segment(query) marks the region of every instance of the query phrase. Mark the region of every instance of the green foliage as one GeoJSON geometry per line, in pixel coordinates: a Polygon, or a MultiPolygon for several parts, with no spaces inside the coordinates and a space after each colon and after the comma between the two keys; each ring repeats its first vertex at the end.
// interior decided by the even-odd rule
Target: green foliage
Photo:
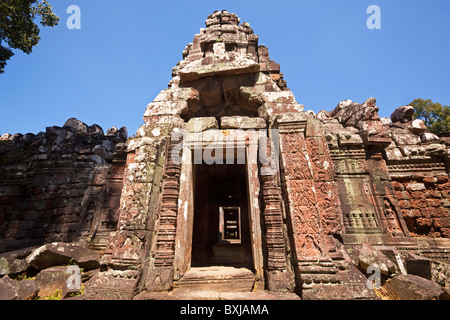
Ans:
{"type": "Polygon", "coordinates": [[[30,275],[26,272],[25,272],[21,274],[17,276],[16,275],[16,280],[20,281],[25,280],[34,280],[36,277],[36,275],[30,275]]]}
{"type": "Polygon", "coordinates": [[[435,103],[430,99],[426,100],[422,99],[416,99],[408,105],[414,106],[415,112],[415,118],[424,120],[425,124],[430,132],[437,134],[450,132],[450,106],[446,105],[443,106],[439,103],[435,103]]]}
{"type": "Polygon", "coordinates": [[[76,263],[72,258],[67,262],[66,266],[76,265],[76,263]]]}
{"type": "Polygon", "coordinates": [[[61,300],[62,294],[62,290],[58,289],[52,294],[52,295],[44,297],[38,297],[37,301],[38,300],[61,300]]]}
{"type": "Polygon", "coordinates": [[[80,291],[79,291],[75,293],[71,293],[70,296],[70,297],[74,297],[83,295],[85,290],[85,285],[86,284],[82,283],[80,291]]]}
{"type": "Polygon", "coordinates": [[[22,51],[27,54],[31,53],[33,48],[37,45],[40,39],[39,35],[40,29],[35,23],[36,18],[39,18],[41,25],[52,27],[58,24],[60,19],[57,15],[53,13],[52,8],[49,3],[45,0],[38,2],[38,0],[0,0],[0,73],[4,73],[7,62],[14,54],[12,49],[17,49],[22,51]]]}

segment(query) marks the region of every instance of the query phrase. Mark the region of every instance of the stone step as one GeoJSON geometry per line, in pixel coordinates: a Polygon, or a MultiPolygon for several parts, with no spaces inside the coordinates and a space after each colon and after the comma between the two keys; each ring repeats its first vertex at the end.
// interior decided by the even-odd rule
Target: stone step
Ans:
{"type": "Polygon", "coordinates": [[[212,267],[199,267],[191,268],[185,275],[185,276],[174,284],[174,289],[190,291],[197,290],[223,292],[251,292],[255,282],[255,276],[251,270],[244,268],[240,268],[220,266],[214,266],[212,267]]]}
{"type": "Polygon", "coordinates": [[[175,290],[168,292],[151,292],[145,291],[135,296],[132,300],[210,300],[264,300],[268,301],[277,300],[301,300],[299,296],[295,293],[283,292],[257,291],[259,292],[230,292],[222,291],[224,292],[193,290],[194,291],[175,290]]]}

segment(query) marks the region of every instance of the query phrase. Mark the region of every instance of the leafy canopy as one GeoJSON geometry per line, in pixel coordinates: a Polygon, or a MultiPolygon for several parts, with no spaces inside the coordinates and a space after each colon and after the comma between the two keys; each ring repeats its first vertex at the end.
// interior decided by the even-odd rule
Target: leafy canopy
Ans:
{"type": "Polygon", "coordinates": [[[39,35],[40,29],[35,23],[37,17],[42,26],[48,26],[52,27],[58,24],[60,19],[57,15],[53,13],[52,8],[49,3],[45,0],[38,2],[38,0],[0,0],[0,73],[4,73],[7,62],[14,54],[12,49],[18,49],[29,55],[32,51],[33,47],[37,45],[40,39],[39,35]]]}
{"type": "Polygon", "coordinates": [[[442,133],[446,133],[450,132],[450,106],[446,105],[443,106],[439,103],[435,103],[430,99],[426,100],[422,99],[416,99],[408,105],[414,106],[415,114],[415,118],[424,120],[425,124],[430,132],[437,134],[442,133]]]}

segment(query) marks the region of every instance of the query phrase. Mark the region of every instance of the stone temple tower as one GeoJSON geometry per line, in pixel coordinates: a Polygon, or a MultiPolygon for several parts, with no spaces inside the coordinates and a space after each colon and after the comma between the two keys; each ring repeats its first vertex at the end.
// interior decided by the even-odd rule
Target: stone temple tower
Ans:
{"type": "MultiPolygon", "coordinates": [[[[353,299],[374,298],[374,292],[367,289],[365,276],[354,266],[349,255],[353,247],[364,242],[380,246],[395,257],[400,249],[418,248],[410,236],[389,170],[385,149],[392,150],[393,142],[389,124],[379,119],[374,97],[359,105],[349,100],[340,103],[332,112],[309,113],[297,101],[284,80],[279,65],[270,59],[268,49],[258,44],[258,39],[248,23],[240,23],[238,16],[225,10],[213,12],[206,21],[206,25],[182,53],[183,58],[173,69],[170,84],[148,106],[144,115],[145,124],[139,128],[135,138],[129,140],[117,230],[111,233],[103,258],[104,284],[119,283],[120,290],[131,294],[162,292],[185,288],[225,288],[246,291],[298,292],[305,300],[336,297],[353,299]]],[[[444,169],[434,174],[447,176],[443,145],[440,158],[430,157],[444,169]]]]}
{"type": "Polygon", "coordinates": [[[9,277],[26,278],[21,285],[57,274],[55,282],[64,287],[60,271],[73,261],[84,269],[82,299],[187,299],[192,298],[257,299],[375,299],[381,294],[398,297],[448,298],[450,266],[450,134],[439,137],[429,132],[421,119],[415,119],[413,106],[400,106],[387,118],[380,118],[375,97],[360,103],[344,100],[328,111],[305,111],[289,89],[278,64],[270,59],[268,48],[262,46],[248,23],[241,23],[237,15],[224,10],[214,12],[182,53],[182,60],[173,68],[171,82],[148,106],[135,137],[127,139],[127,129],[113,127],[105,134],[100,126],[86,124],[72,117],[61,127],[50,127],[38,134],[0,135],[0,292],[16,300],[20,290],[9,277]],[[370,280],[384,281],[383,291],[375,291],[370,280]],[[33,281],[26,272],[38,273],[33,281]]]}

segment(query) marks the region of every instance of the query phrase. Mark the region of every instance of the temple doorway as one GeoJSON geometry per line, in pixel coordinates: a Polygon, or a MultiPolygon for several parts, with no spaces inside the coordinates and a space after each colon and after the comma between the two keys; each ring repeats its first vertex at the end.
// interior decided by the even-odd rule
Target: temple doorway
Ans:
{"type": "Polygon", "coordinates": [[[253,270],[252,247],[250,233],[248,191],[246,165],[242,164],[198,164],[193,167],[194,189],[194,211],[191,266],[196,267],[222,266],[237,267],[242,267],[253,270]]]}

